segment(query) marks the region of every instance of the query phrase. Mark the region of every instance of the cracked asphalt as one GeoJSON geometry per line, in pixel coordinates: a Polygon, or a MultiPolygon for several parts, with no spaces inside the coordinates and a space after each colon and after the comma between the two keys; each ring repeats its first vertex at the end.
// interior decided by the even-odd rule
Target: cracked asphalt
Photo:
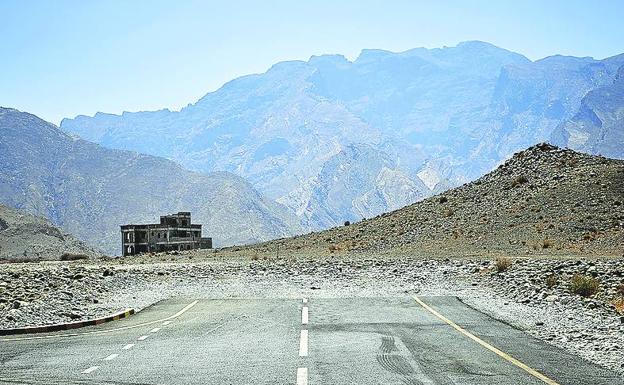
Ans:
{"type": "Polygon", "coordinates": [[[470,308],[454,297],[406,297],[391,298],[362,298],[200,299],[180,297],[162,301],[125,320],[66,332],[0,338],[0,384],[343,384],[460,385],[479,384],[516,385],[520,384],[581,385],[624,384],[622,377],[527,335],[523,332],[470,308]]]}

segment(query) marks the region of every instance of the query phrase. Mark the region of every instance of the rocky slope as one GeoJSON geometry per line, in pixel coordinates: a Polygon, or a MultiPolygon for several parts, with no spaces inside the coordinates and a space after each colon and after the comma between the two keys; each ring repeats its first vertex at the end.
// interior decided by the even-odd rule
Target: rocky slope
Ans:
{"type": "Polygon", "coordinates": [[[71,254],[75,256],[94,257],[102,256],[101,254],[77,239],[53,225],[46,219],[13,209],[0,204],[0,261],[17,261],[51,259],[59,259],[65,254],[71,254]]]}
{"type": "Polygon", "coordinates": [[[119,224],[153,222],[161,215],[181,211],[192,211],[194,223],[202,223],[205,236],[213,236],[216,245],[237,244],[269,239],[295,233],[299,230],[297,218],[280,205],[258,193],[251,185],[235,175],[223,172],[204,174],[187,171],[172,161],[127,151],[111,150],[80,139],[73,138],[35,116],[12,109],[0,108],[0,203],[48,218],[51,222],[97,248],[111,254],[118,254],[120,250],[119,224]]]}
{"type": "MultiPolygon", "coordinates": [[[[115,115],[99,113],[92,117],[80,116],[62,121],[61,128],[108,147],[138,151],[175,159],[188,168],[203,171],[230,171],[243,177],[268,196],[287,206],[312,228],[321,229],[349,220],[373,216],[396,208],[392,200],[383,199],[380,192],[372,203],[371,190],[360,188],[356,183],[347,185],[330,200],[318,199],[336,188],[331,172],[337,161],[345,165],[358,163],[358,152],[349,150],[353,146],[367,145],[376,152],[368,152],[370,162],[390,164],[380,177],[384,186],[404,184],[410,187],[395,199],[404,204],[482,176],[516,151],[551,138],[556,127],[576,116],[587,93],[607,85],[622,90],[622,84],[614,82],[618,69],[624,65],[624,55],[603,59],[554,56],[533,62],[521,55],[481,42],[465,42],[457,46],[434,49],[419,48],[397,53],[380,50],[364,50],[356,60],[350,61],[340,55],[314,56],[308,60],[277,63],[264,74],[245,76],[234,80],[178,112],[166,110],[115,115]]],[[[573,130],[598,138],[591,145],[577,146],[575,141],[558,142],[581,150],[622,158],[624,146],[616,126],[608,140],[599,139],[601,131],[582,124],[573,130]]],[[[374,179],[366,168],[356,167],[349,173],[355,181],[374,179]]]]}
{"type": "Polygon", "coordinates": [[[338,254],[345,252],[414,253],[426,255],[592,255],[609,255],[622,256],[624,252],[624,161],[589,155],[563,149],[547,144],[540,144],[518,153],[494,171],[468,184],[395,211],[348,226],[339,227],[326,231],[255,245],[249,248],[227,249],[226,253],[275,252],[279,248],[280,252],[315,255],[338,254]]]}

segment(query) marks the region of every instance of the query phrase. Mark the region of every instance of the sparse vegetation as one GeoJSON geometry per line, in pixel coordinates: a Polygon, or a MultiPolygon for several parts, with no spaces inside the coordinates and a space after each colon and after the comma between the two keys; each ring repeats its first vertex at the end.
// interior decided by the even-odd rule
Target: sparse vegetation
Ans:
{"type": "Polygon", "coordinates": [[[507,271],[511,266],[513,262],[510,258],[506,257],[500,257],[496,259],[495,263],[496,271],[499,273],[507,271]]]}
{"type": "Polygon", "coordinates": [[[556,274],[550,274],[546,279],[546,285],[550,290],[558,284],[558,278],[556,274]]]}
{"type": "Polygon", "coordinates": [[[74,253],[63,253],[60,258],[61,261],[69,261],[84,260],[88,259],[88,256],[84,254],[74,253]]]}
{"type": "Polygon", "coordinates": [[[344,222],[344,226],[349,226],[351,224],[350,221],[348,221],[348,220],[344,222]]]}
{"type": "Polygon", "coordinates": [[[615,299],[612,303],[614,306],[616,311],[620,314],[624,314],[624,283],[622,283],[616,287],[616,293],[617,297],[615,299]]]}
{"type": "Polygon", "coordinates": [[[444,203],[448,202],[448,198],[444,196],[440,197],[438,201],[439,201],[440,204],[444,204],[444,203]]]}
{"type": "Polygon", "coordinates": [[[624,297],[619,297],[621,298],[617,298],[611,303],[614,305],[616,312],[618,312],[620,314],[624,314],[624,297]]]}
{"type": "Polygon", "coordinates": [[[544,239],[542,242],[542,248],[544,249],[551,248],[554,244],[552,240],[548,239],[544,239]]]}
{"type": "Polygon", "coordinates": [[[575,274],[570,281],[570,291],[575,294],[585,297],[590,297],[594,295],[598,292],[600,288],[600,284],[598,280],[590,276],[586,276],[579,274],[575,274]]]}
{"type": "Polygon", "coordinates": [[[517,177],[513,179],[511,186],[514,187],[516,187],[523,184],[528,183],[528,179],[526,176],[522,175],[521,176],[517,176],[517,177]]]}
{"type": "Polygon", "coordinates": [[[335,244],[332,244],[328,246],[329,250],[329,251],[333,253],[333,252],[340,251],[343,249],[339,246],[335,244]]]}

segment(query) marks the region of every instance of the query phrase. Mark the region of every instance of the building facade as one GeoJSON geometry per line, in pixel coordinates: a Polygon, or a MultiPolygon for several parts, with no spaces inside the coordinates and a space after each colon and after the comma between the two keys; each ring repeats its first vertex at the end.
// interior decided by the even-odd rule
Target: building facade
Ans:
{"type": "Polygon", "coordinates": [[[191,224],[191,212],[179,212],[176,214],[161,216],[159,224],[128,225],[121,225],[122,247],[122,255],[124,256],[152,252],[177,251],[197,249],[207,249],[212,248],[212,238],[206,238],[201,235],[201,224],[191,224]]]}

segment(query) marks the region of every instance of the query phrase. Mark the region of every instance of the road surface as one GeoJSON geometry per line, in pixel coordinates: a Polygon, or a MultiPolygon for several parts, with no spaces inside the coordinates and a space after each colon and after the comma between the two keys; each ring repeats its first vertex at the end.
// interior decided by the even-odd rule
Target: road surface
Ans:
{"type": "Polygon", "coordinates": [[[67,332],[0,338],[0,384],[282,384],[313,385],[317,384],[478,385],[558,384],[563,385],[611,385],[624,384],[622,377],[544,343],[466,306],[454,297],[405,297],[401,298],[305,299],[251,299],[197,300],[190,298],[176,298],[161,302],[125,320],[67,332]]]}

